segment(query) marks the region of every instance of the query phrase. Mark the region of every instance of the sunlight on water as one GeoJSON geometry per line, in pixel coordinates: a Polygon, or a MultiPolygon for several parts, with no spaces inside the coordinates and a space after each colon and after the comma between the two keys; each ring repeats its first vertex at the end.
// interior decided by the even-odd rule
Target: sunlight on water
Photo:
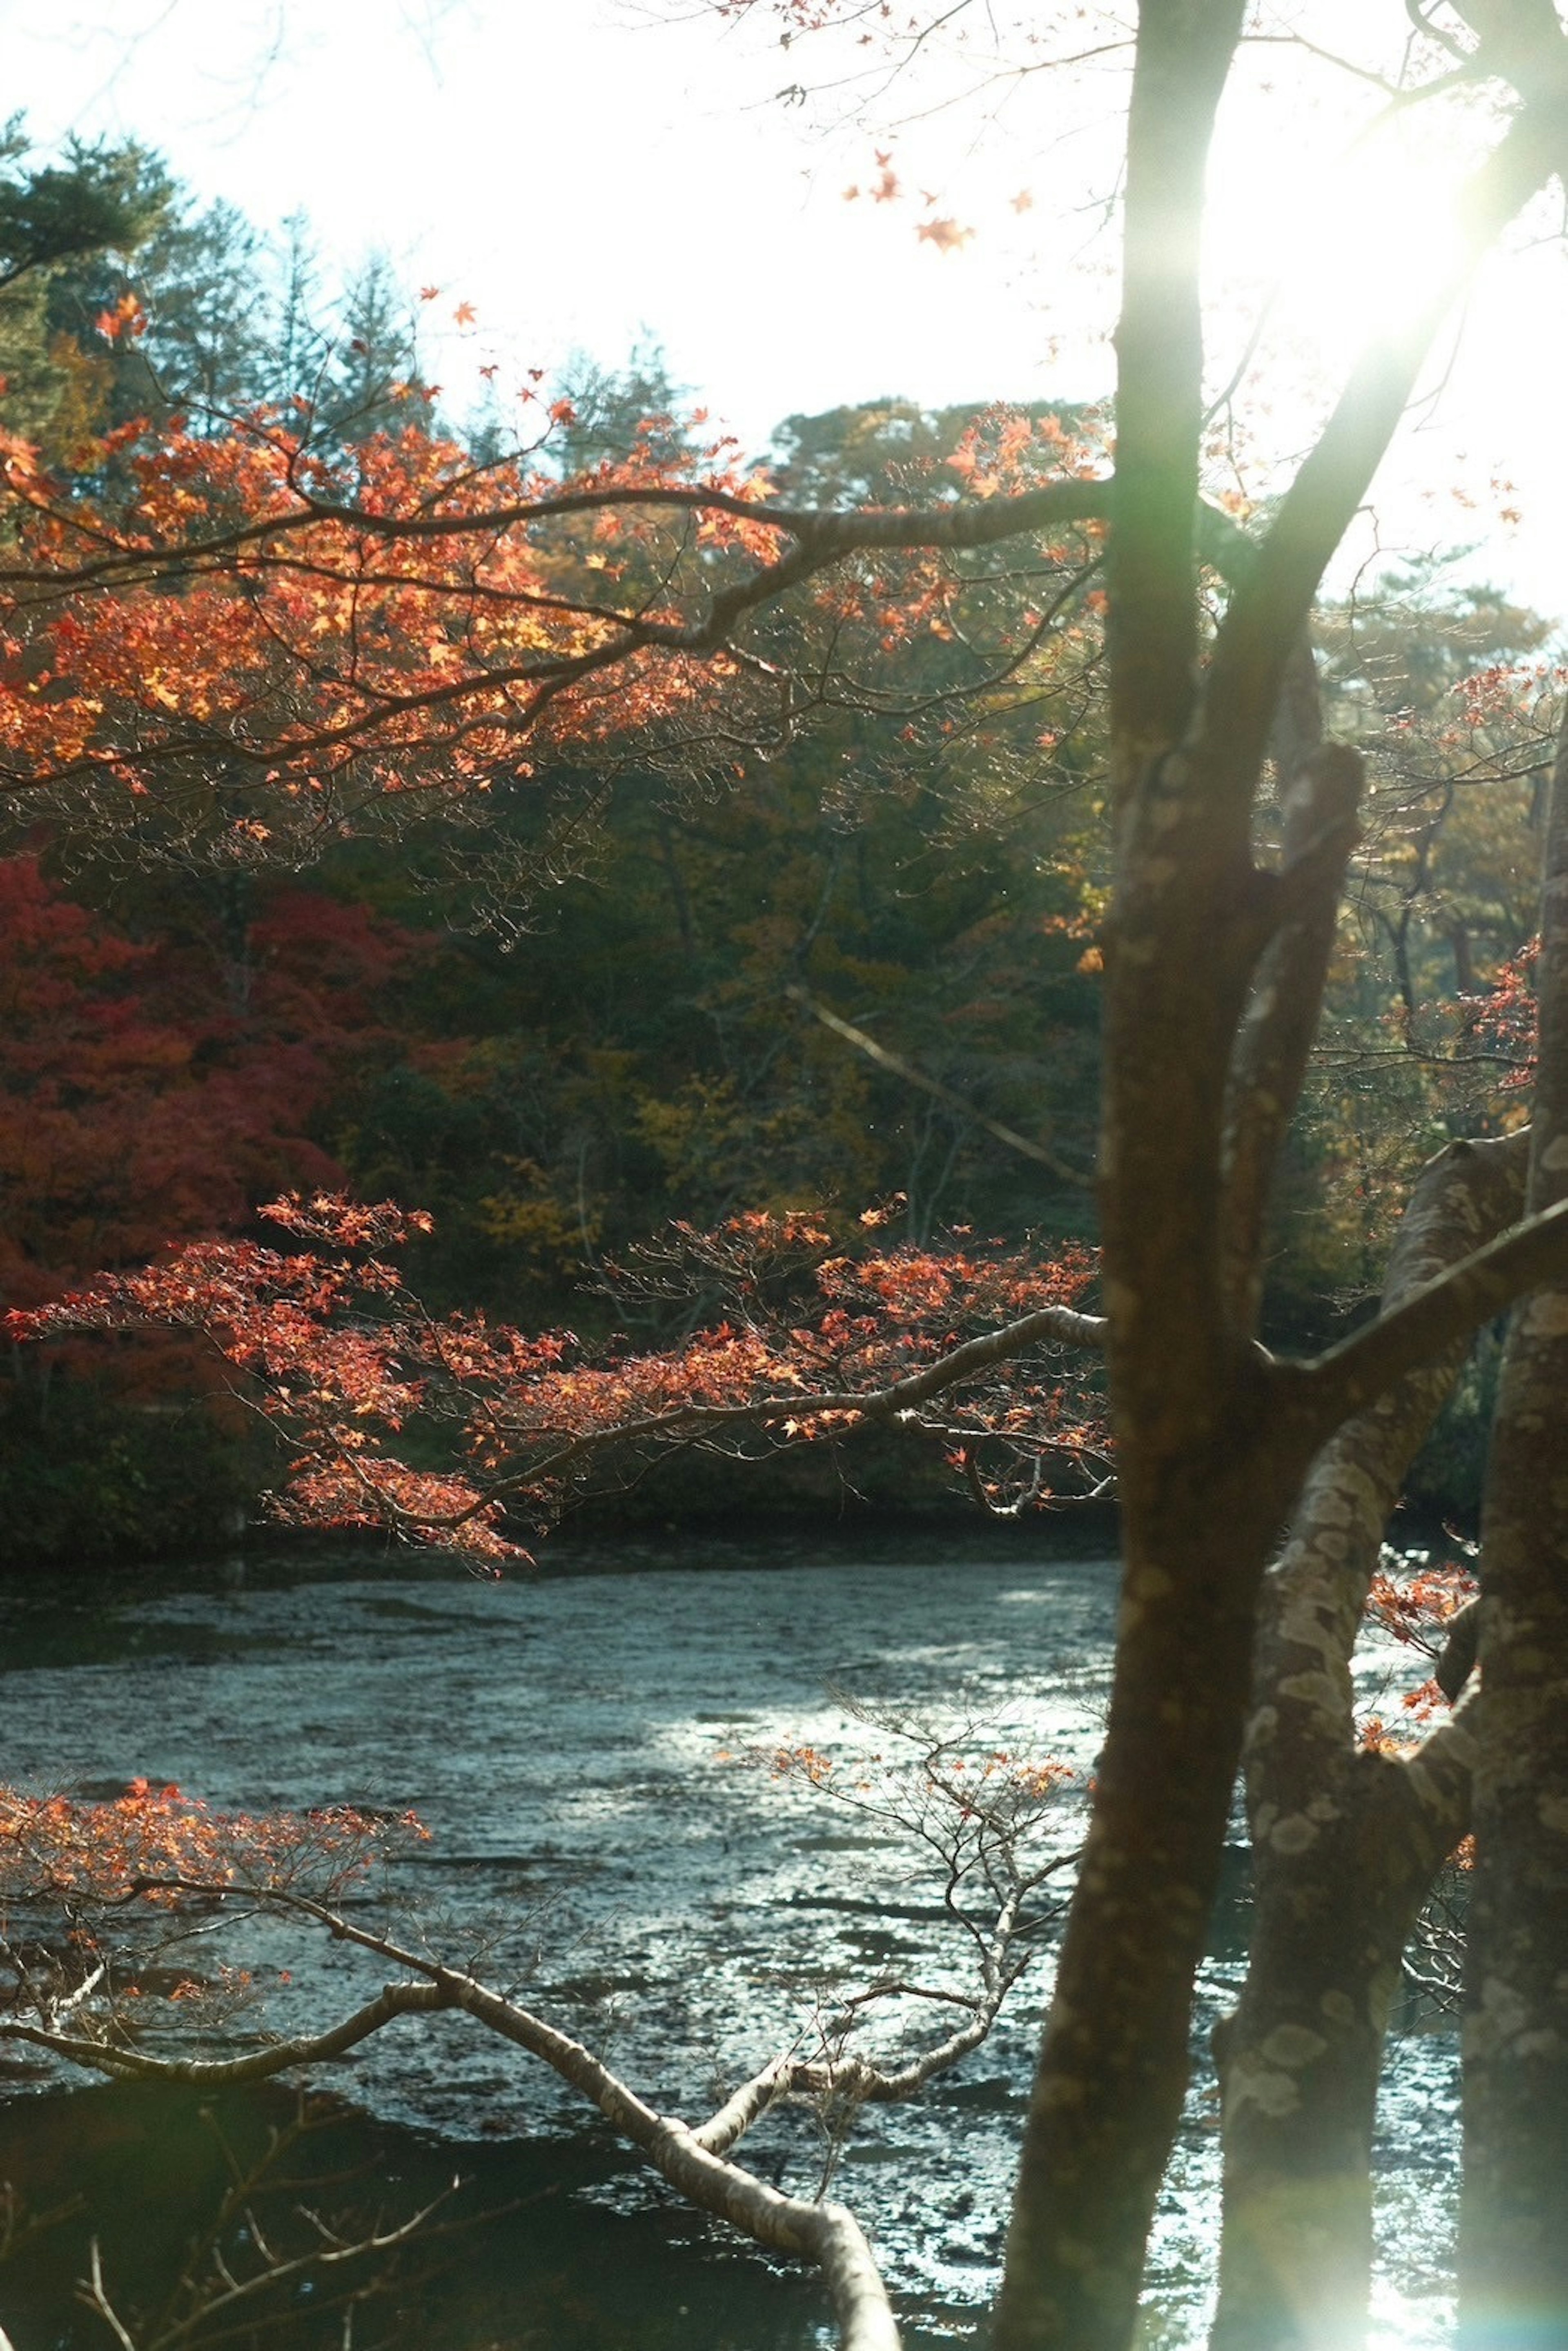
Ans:
{"type": "MultiPolygon", "coordinates": [[[[912,1848],[746,1761],[781,1743],[848,1755],[877,1740],[831,1690],[986,1722],[1006,1745],[1091,1768],[1101,1739],[1114,1573],[1105,1562],[936,1562],[928,1552],[903,1562],[585,1575],[492,1587],[427,1567],[376,1579],[150,1591],[83,1616],[81,1661],[18,1662],[4,1677],[8,1775],[61,1785],[170,1780],[223,1807],[296,1806],[359,1800],[420,1811],[434,1841],[402,1870],[398,1900],[447,1951],[497,1938],[492,1973],[544,1949],[526,1997],[590,2040],[607,2038],[622,2075],[679,2112],[789,2042],[826,1999],[893,1967],[958,1984],[967,1959],[912,1848]]],[[[968,2333],[993,2286],[1046,1979],[1043,1967],[985,2049],[917,2106],[871,2108],[843,2156],[837,2189],[867,2223],[919,2342],[968,2333]]],[[[1450,2036],[1428,2032],[1395,2043],[1379,2137],[1381,2262],[1374,2351],[1438,2351],[1452,2340],[1446,2246],[1457,2160],[1457,2089],[1450,2036]]],[[[562,2085],[449,2019],[371,2043],[351,2071],[351,2095],[374,2115],[456,2141],[582,2142],[582,2114],[562,2085]]],[[[1152,2340],[1174,2351],[1201,2339],[1218,2211],[1218,2134],[1213,2089],[1197,2080],[1152,2249],[1152,2340]]],[[[275,2014],[287,2031],[361,1996],[352,1964],[340,1951],[313,1974],[280,1929],[267,1928],[251,1956],[296,1973],[275,2014]]],[[[1239,1868],[1198,1991],[1197,2061],[1239,1978],[1239,1868]]],[[[755,2161],[767,2175],[810,2189],[823,2153],[808,2117],[791,2114],[758,2133],[755,2161]]],[[[592,2190],[628,2226],[668,2209],[658,2183],[625,2169],[592,2190]]]]}

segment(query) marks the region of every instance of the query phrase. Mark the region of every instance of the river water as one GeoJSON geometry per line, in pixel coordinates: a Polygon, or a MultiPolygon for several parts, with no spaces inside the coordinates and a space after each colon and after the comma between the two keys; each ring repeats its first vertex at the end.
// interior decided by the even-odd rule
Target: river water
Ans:
{"type": "MultiPolygon", "coordinates": [[[[835,1995],[893,1971],[957,1987],[967,1952],[911,1838],[758,1764],[779,1745],[855,1759],[889,1745],[845,1700],[983,1726],[982,1743],[1090,1771],[1099,1743],[1115,1589],[1110,1562],[963,1550],[935,1535],[881,1556],[778,1540],[572,1555],[571,1572],[492,1586],[438,1561],[311,1567],[297,1559],[118,1583],[0,1589],[1,1776],[15,1782],[103,1795],[138,1775],[239,1810],[360,1802],[419,1813],[432,1838],[396,1862],[386,1893],[402,1931],[482,1971],[591,2043],[652,2103],[685,2115],[810,2028],[835,1995]]],[[[529,2179],[575,2182],[549,2207],[549,2248],[579,2270],[578,2302],[608,2265],[656,2277],[664,2319],[639,2295],[638,2343],[680,2339],[707,2312],[706,2342],[789,2351],[821,2338],[819,2302],[678,2215],[549,2074],[456,2018],[394,2027],[336,2070],[335,2085],[377,2128],[492,2175],[509,2147],[529,2179]]],[[[973,2335],[993,2286],[1030,2061],[1051,1969],[1048,1947],[991,2041],[915,2106],[868,2109],[841,2153],[834,2188],[867,2225],[915,2343],[973,2335]]],[[[1447,2248],[1457,2162],[1457,2079],[1452,2037],[1427,2030],[1396,2042],[1385,2104],[1376,2344],[1382,2351],[1434,2351],[1451,2338],[1447,2248]]],[[[1212,2085],[1199,2076],[1163,2207],[1151,2270],[1149,2341],[1173,2348],[1202,2339],[1216,2217],[1218,2148],[1212,2085]]],[[[267,1928],[243,1953],[261,1975],[287,1969],[267,2011],[280,2030],[326,2020],[380,1984],[385,1966],[267,1928]]],[[[785,2113],[746,2143],[756,2169],[809,2193],[821,2173],[823,2137],[810,2114],[785,2113]]],[[[1198,2047],[1235,1989],[1242,1929],[1239,1871],[1201,1985],[1198,2047]]],[[[99,2109],[57,2097],[47,2067],[10,2060],[0,2070],[17,2122],[99,2109]]],[[[632,2343],[624,2315],[520,2330],[517,2341],[632,2343]]],[[[1082,1799],[1067,1791],[1047,1827],[1064,1852],[1076,1841],[1082,1799]]],[[[1374,1652],[1363,1672],[1381,1685],[1390,1660],[1374,1652]]]]}

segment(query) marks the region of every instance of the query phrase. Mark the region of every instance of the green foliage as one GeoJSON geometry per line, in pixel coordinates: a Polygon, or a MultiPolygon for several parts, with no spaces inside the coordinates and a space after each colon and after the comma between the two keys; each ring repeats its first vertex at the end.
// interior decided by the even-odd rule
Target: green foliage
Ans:
{"type": "Polygon", "coordinates": [[[413,308],[388,262],[371,255],[336,289],[324,286],[301,219],[289,220],[279,241],[267,237],[231,204],[198,205],[176,185],[160,158],[140,144],[68,144],[58,162],[34,164],[19,117],[0,132],[0,360],[7,428],[38,443],[54,465],[99,475],[103,436],[141,418],[159,425],[179,413],[197,431],[224,432],[236,413],[307,399],[313,437],[329,449],[351,445],[382,429],[402,430],[413,411],[428,423],[430,404],[420,392],[413,308]]]}
{"type": "MultiPolygon", "coordinates": [[[[401,982],[393,1020],[406,1049],[357,1093],[329,1143],[361,1194],[415,1199],[436,1213],[443,1297],[479,1294],[518,1312],[593,1317],[577,1292],[584,1274],[673,1216],[707,1222],[741,1208],[829,1202],[849,1219],[873,1201],[903,1192],[912,1238],[956,1224],[1009,1235],[1037,1224],[1064,1237],[1086,1230],[1092,1196],[1010,1153],[963,1105],[1030,1135],[1048,1128],[1066,1155],[1090,1165],[1098,986],[1077,926],[1080,882],[1051,853],[1053,814],[939,847],[948,810],[934,792],[863,789],[857,809],[824,809],[818,751],[748,771],[723,799],[671,795],[653,779],[622,779],[594,863],[539,896],[530,927],[511,940],[455,935],[466,914],[461,887],[437,902],[454,928],[401,982]],[[936,1101],[863,1057],[812,1015],[817,1001],[869,1029],[880,1044],[948,1088],[952,1101],[936,1101]]],[[[329,874],[400,920],[419,921],[422,908],[391,852],[362,842],[329,874]]],[[[495,827],[527,818],[497,810],[495,827]]]]}
{"type": "MultiPolygon", "coordinates": [[[[998,412],[978,402],[930,411],[906,399],[890,397],[809,415],[795,414],[784,420],[773,434],[773,463],[786,499],[801,505],[855,506],[953,491],[958,478],[950,463],[966,435],[998,412]]],[[[1085,412],[1062,403],[1040,402],[1006,412],[1032,421],[1057,420],[1074,431],[1085,419],[1085,412]]]]}
{"type": "Polygon", "coordinates": [[[64,1564],[104,1556],[152,1560],[172,1552],[214,1550],[237,1535],[271,1467],[246,1436],[222,1426],[200,1403],[158,1404],[115,1395],[92,1384],[56,1379],[43,1392],[0,1391],[0,1566],[64,1564]]]}
{"type": "Polygon", "coordinates": [[[692,444],[693,435],[682,419],[689,405],[690,393],[671,378],[664,350],[656,339],[644,332],[620,368],[609,368],[584,352],[573,355],[560,372],[559,392],[570,403],[571,415],[555,445],[561,472],[585,471],[603,462],[618,460],[637,445],[662,465],[692,444]]]}
{"type": "Polygon", "coordinates": [[[134,141],[114,146],[68,142],[60,163],[33,165],[20,118],[14,118],[0,133],[0,366],[6,427],[38,443],[52,461],[68,465],[89,461],[97,437],[110,419],[115,370],[107,345],[92,325],[105,300],[88,306],[93,287],[104,297],[123,286],[126,259],[162,227],[173,200],[172,185],[160,161],[134,141]]]}
{"type": "Polygon", "coordinates": [[[69,140],[62,164],[18,169],[30,150],[20,116],[14,116],[0,132],[0,285],[10,286],[26,274],[46,271],[65,261],[108,251],[129,253],[142,244],[163,223],[172,199],[172,186],[163,164],[136,141],[115,146],[69,140]]]}
{"type": "MultiPolygon", "coordinates": [[[[902,1199],[904,1233],[922,1244],[949,1227],[1048,1241],[1092,1237],[1099,998],[1094,930],[1106,885],[1096,587],[1056,552],[1029,573],[997,553],[970,559],[960,632],[938,594],[912,632],[887,629],[896,577],[843,611],[806,600],[770,617],[782,670],[834,680],[807,726],[781,721],[770,755],[643,742],[496,779],[485,800],[329,851],[308,889],[287,893],[238,870],[150,883],[83,872],[51,949],[109,957],[71,982],[82,1001],[26,1010],[0,1061],[0,1136],[36,1133],[45,1047],[71,1067],[54,1125],[82,1141],[62,1182],[11,1154],[13,1287],[85,1270],[82,1249],[124,1258],[131,1226],[84,1175],[95,1123],[120,1173],[138,1164],[146,1099],[171,1141],[147,1207],[170,1228],[237,1230],[265,1191],[325,1172],[435,1213],[432,1298],[595,1328],[620,1311],[591,1292],[602,1265],[668,1219],[817,1204],[847,1226],[869,1203],[902,1199]],[[1039,631],[1032,600],[1061,594],[1061,625],[1039,631]],[[859,1029],[884,1058],[861,1051],[818,1012],[859,1029]],[[1046,1159],[1010,1151],[998,1128],[1031,1139],[1046,1159]]],[[[1335,729],[1369,746],[1373,773],[1365,842],[1331,983],[1327,1050],[1307,1095],[1277,1197],[1270,1329],[1286,1344],[1318,1344],[1375,1290],[1404,1178],[1452,1133],[1485,1131],[1513,1113],[1477,1023],[1532,920],[1538,758],[1556,710],[1537,616],[1424,570],[1328,620],[1326,679],[1335,729]]],[[[411,305],[385,264],[372,259],[333,297],[296,219],[276,250],[230,207],[193,208],[141,148],[78,149],[37,170],[15,125],[0,158],[0,357],[13,379],[6,416],[64,463],[91,468],[108,426],[186,402],[216,433],[229,413],[314,387],[316,440],[344,454],[374,429],[425,422],[411,305]],[[104,338],[99,316],[131,298],[140,331],[104,338]]],[[[976,475],[1021,485],[1100,422],[1041,406],[1013,415],[888,400],[785,421],[774,439],[783,495],[827,506],[948,492],[976,475]]],[[[647,340],[620,371],[577,361],[559,462],[570,465],[695,445],[662,354],[647,340]]],[[[563,569],[594,558],[569,528],[558,552],[563,569]]],[[[495,415],[479,423],[476,457],[501,445],[495,415]]]]}
{"type": "MultiPolygon", "coordinates": [[[[1271,1333],[1281,1345],[1322,1345],[1375,1297],[1409,1185],[1422,1164],[1452,1138],[1504,1133],[1525,1115],[1519,1081],[1528,1057],[1528,945],[1539,914],[1541,776],[1556,730],[1563,678],[1543,653],[1548,624],[1490,590],[1434,564],[1415,569],[1324,618],[1325,684],[1334,734],[1362,743],[1369,765],[1361,844],[1346,896],[1318,1046],[1276,1195],[1270,1310],[1271,1333]]],[[[1479,1506],[1485,1401],[1471,1376],[1426,1453],[1416,1482],[1427,1506],[1471,1516],[1479,1506]]]]}

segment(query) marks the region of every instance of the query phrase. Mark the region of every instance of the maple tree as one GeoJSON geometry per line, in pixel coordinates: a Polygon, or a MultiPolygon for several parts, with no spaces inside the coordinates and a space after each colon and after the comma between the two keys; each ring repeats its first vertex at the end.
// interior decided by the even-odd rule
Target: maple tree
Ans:
{"type": "Polygon", "coordinates": [[[387,1524],[495,1563],[527,1557],[502,1522],[546,1524],[596,1483],[602,1460],[634,1466],[667,1448],[841,1439],[889,1421],[935,1437],[981,1501],[1007,1512],[1051,1493],[1103,1490],[1108,1467],[1103,1416],[1092,1395],[1051,1356],[1062,1346],[1097,1345],[1102,1323],[1075,1304],[1093,1278],[1093,1262],[1079,1250],[1043,1265],[1031,1252],[848,1249],[809,1217],[747,1212],[708,1235],[678,1228],[663,1248],[642,1250],[634,1279],[686,1296],[696,1287],[731,1312],[666,1353],[584,1350],[570,1331],[533,1334],[471,1314],[431,1315],[387,1252],[430,1225],[423,1215],[319,1196],[278,1201],[261,1213],[314,1246],[291,1255],[247,1243],[201,1243],[10,1320],[14,1335],[135,1328],[199,1332],[251,1384],[259,1408],[285,1433],[295,1468],[275,1507],[294,1520],[387,1524]],[[409,1425],[446,1424],[461,1472],[423,1470],[397,1449],[409,1425]]]}
{"type": "MultiPolygon", "coordinates": [[[[615,762],[604,816],[517,933],[518,872],[549,846],[548,804],[577,789],[570,775],[538,775],[538,826],[522,795],[491,793],[482,845],[456,826],[413,852],[428,868],[444,856],[472,881],[439,902],[455,922],[486,914],[504,926],[505,954],[478,942],[464,955],[484,990],[459,1017],[473,1043],[419,1054],[430,1117],[463,1137],[464,1165],[413,1148],[354,1163],[355,1187],[425,1203],[447,1237],[476,1226],[497,1244],[497,1280],[474,1263],[466,1292],[508,1300],[502,1250],[531,1276],[580,1270],[672,1215],[706,1225],[744,1207],[907,1196],[904,1233],[929,1243],[955,1221],[986,1231],[1088,1229],[1097,998],[1083,900],[1093,725],[1092,664],[1070,653],[1030,670],[1028,704],[974,711],[945,691],[963,674],[963,650],[928,633],[878,656],[878,689],[910,713],[894,731],[862,708],[825,707],[794,743],[747,758],[723,790],[615,762]],[[1040,791],[1040,718],[1061,725],[1057,789],[1040,791]],[[476,1172],[489,1139],[500,1163],[476,1172]]],[[[822,421],[813,492],[864,473],[859,416],[822,421]]],[[[790,617],[780,653],[800,641],[790,617]]]]}
{"type": "MultiPolygon", "coordinates": [[[[16,1306],[55,1297],[99,1265],[134,1263],[171,1230],[235,1232],[250,1227],[255,1201],[282,1180],[341,1181],[331,1116],[395,1047],[379,1015],[390,982],[418,957],[411,934],[321,894],[274,888],[154,891],[119,922],[63,891],[34,853],[0,859],[0,1199],[4,1204],[0,1280],[16,1306]]],[[[248,1466],[205,1353],[165,1333],[162,1343],[119,1350],[65,1348],[48,1360],[13,1355],[1,1387],[9,1542],[47,1559],[80,1546],[81,1536],[146,1552],[240,1506],[248,1466]],[[149,1415],[157,1415],[162,1441],[148,1459],[149,1415]]]]}
{"type": "MultiPolygon", "coordinates": [[[[1473,1798],[1479,1936],[1464,2286],[1478,2339],[1567,2299],[1563,1987],[1542,1956],[1561,1950],[1568,1775],[1559,1472],[1565,1228],[1562,760],[1538,983],[1543,1018],[1531,1143],[1438,1165],[1382,1312],[1311,1362],[1278,1358],[1260,1343],[1267,1202],[1308,1059],[1355,830],[1362,758],[1328,735],[1305,631],[1324,569],[1360,505],[1440,326],[1488,246],[1552,179],[1563,148],[1563,35],[1552,9],[1459,0],[1451,34],[1414,15],[1425,87],[1483,91],[1488,131],[1435,287],[1375,335],[1283,495],[1254,517],[1207,499],[1200,256],[1209,138],[1244,33],[1241,0],[1144,0],[1132,45],[1114,455],[1061,426],[965,448],[960,495],[841,512],[788,504],[717,446],[673,463],[648,451],[560,476],[547,449],[489,464],[412,430],[349,454],[313,447],[308,411],[258,413],[228,437],[117,444],[123,490],[100,502],[12,444],[1,781],[37,806],[79,805],[238,848],[311,836],[416,795],[513,789],[538,760],[706,753],[716,777],[735,740],[781,744],[887,640],[965,621],[972,689],[1005,686],[1062,621],[1103,611],[1115,873],[1104,918],[1103,1332],[1124,1542],[1124,1593],[1108,1737],[1028,2125],[995,2337],[1002,2351],[1122,2351],[1134,2330],[1145,2236],[1187,2077],[1189,2010],[1249,1707],[1260,1609],[1284,1668],[1263,1673],[1249,1746],[1255,1834],[1268,1864],[1249,1997],[1222,2057],[1232,2177],[1220,2327],[1249,2344],[1312,2340],[1313,2263],[1331,2273],[1333,2323],[1364,2300],[1367,2141],[1390,1939],[1473,1798]],[[1406,1437],[1469,1331],[1537,1288],[1510,1342],[1482,1560],[1481,1690],[1406,1763],[1351,1746],[1343,1714],[1345,1662],[1406,1437]],[[1422,1820],[1396,1869],[1324,1907],[1364,1788],[1422,1820]],[[1514,1224],[1485,1173],[1529,1155],[1525,1222],[1514,1224]],[[784,644],[772,608],[797,595],[824,657],[784,644]],[[1034,580],[1027,611],[1005,620],[1006,549],[1021,548],[1034,580]],[[1293,1548],[1268,1576],[1276,1528],[1295,1510],[1293,1548]],[[1377,1896],[1375,1948],[1343,1928],[1377,1896]]],[[[349,1393],[392,1412],[423,1401],[403,1368],[498,1379],[488,1432],[531,1440],[534,1393],[579,1375],[524,1355],[517,1386],[478,1327],[321,1328],[341,1275],[312,1256],[263,1267],[186,1258],[192,1308],[332,1433],[319,1499],[333,1510],[382,1483],[377,1507],[445,1526],[486,1524],[482,1482],[414,1492],[343,1434],[349,1393]],[[237,1285],[219,1313],[199,1293],[206,1277],[237,1285]],[[289,1365],[289,1311],[309,1354],[289,1365]]],[[[844,1387],[827,1321],[798,1324],[832,1382],[784,1395],[764,1339],[714,1333],[692,1402],[672,1396],[673,1365],[591,1367],[572,1396],[581,1433],[543,1432],[565,1452],[716,1414],[746,1426],[925,1404],[964,1363],[963,1342],[872,1390],[844,1387]]],[[[89,1311],[122,1312],[135,1293],[110,1288],[89,1311]]]]}
{"type": "Polygon", "coordinates": [[[0,1277],[14,1305],[34,1304],[102,1266],[137,1261],[171,1231],[237,1229],[248,1221],[254,1198],[281,1179],[331,1183],[341,1170],[311,1132],[314,1118],[375,1041],[374,998],[414,950],[410,934],[322,895],[279,892],[256,906],[235,939],[206,922],[139,941],[64,893],[31,854],[0,859],[0,1184],[6,1204],[0,1277]]]}

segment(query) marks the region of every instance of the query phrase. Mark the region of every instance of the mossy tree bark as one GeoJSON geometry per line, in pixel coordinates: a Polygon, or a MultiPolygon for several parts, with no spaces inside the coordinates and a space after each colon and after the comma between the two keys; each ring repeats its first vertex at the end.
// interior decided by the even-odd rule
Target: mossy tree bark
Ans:
{"type": "MultiPolygon", "coordinates": [[[[1467,1706],[1406,1756],[1367,1751],[1357,1744],[1350,1664],[1385,1531],[1406,1473],[1458,1373],[1463,1348],[1455,1346],[1340,1429],[1312,1466],[1283,1554],[1264,1583],[1244,1767],[1254,1861],[1255,1912],[1248,1976],[1239,2008],[1216,2038],[1224,2101],[1224,2212],[1215,2351],[1341,2351],[1364,2338],[1372,2259],[1371,2145],[1386,2022],[1413,1924],[1437,1870],[1468,1827],[1473,1749],[1467,1706]]],[[[1390,1309],[1517,1220],[1523,1205],[1527,1136],[1489,1144],[1455,1143],[1429,1164],[1414,1191],[1391,1262],[1383,1303],[1390,1309]]]]}
{"type": "MultiPolygon", "coordinates": [[[[1558,1282],[1523,1302],[1512,1315],[1501,1367],[1484,1505],[1475,1818],[1477,1846],[1465,2034],[1465,2167],[1461,2227],[1461,2342],[1472,2351],[1568,2340],[1568,1282],[1558,1282]]],[[[1528,1199],[1537,1213],[1568,1199],[1568,716],[1564,719],[1552,780],[1546,840],[1542,947],[1537,970],[1540,1040],[1528,1199]]]]}
{"type": "Polygon", "coordinates": [[[1212,1906],[1248,1702],[1257,1597],[1270,1552],[1315,1450],[1343,1419],[1470,1327],[1494,1273],[1511,1297],[1528,1275],[1505,1245],[1477,1285],[1461,1269],[1312,1368],[1275,1364],[1255,1339],[1261,1205],[1300,1085],[1343,865],[1354,762],[1319,753],[1307,778],[1325,820],[1300,828],[1276,867],[1254,855],[1254,801],[1317,586],[1401,417],[1435,332],[1480,254],[1568,149],[1568,109],[1522,107],[1474,180],[1443,283],[1415,315],[1370,347],[1233,590],[1203,667],[1197,593],[1196,501],[1202,423],[1199,256],[1204,174],[1212,127],[1242,29],[1241,0],[1145,0],[1139,13],[1128,131],[1114,484],[1108,549],[1114,886],[1105,929],[1105,1083],[1101,1166],[1106,1343],[1123,1514],[1124,1586],[1111,1712],[1087,1844],[1031,2100],[996,2324],[997,2351],[1124,2351],[1134,2332],[1146,2235],[1185,2091],[1192,1986],[1212,1906]],[[1269,982],[1279,956],[1291,956],[1309,989],[1305,1010],[1269,982]]]}

